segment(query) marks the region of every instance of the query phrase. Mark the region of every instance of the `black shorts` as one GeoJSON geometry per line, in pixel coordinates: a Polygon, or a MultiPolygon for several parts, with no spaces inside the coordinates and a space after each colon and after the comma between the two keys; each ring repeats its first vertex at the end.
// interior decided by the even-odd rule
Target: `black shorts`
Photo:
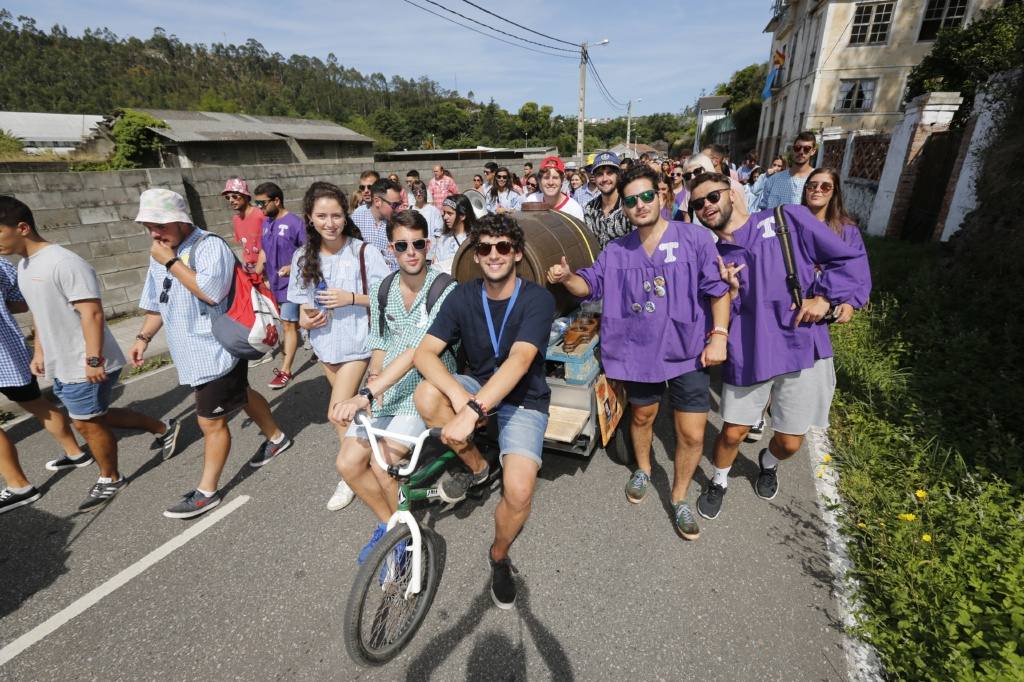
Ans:
{"type": "Polygon", "coordinates": [[[38,385],[37,379],[33,376],[30,382],[21,386],[0,387],[0,392],[9,400],[16,403],[29,402],[42,396],[38,385]]]}
{"type": "Polygon", "coordinates": [[[199,417],[213,419],[224,417],[245,406],[247,402],[248,378],[247,380],[248,362],[243,359],[239,359],[234,367],[227,374],[195,387],[196,412],[199,417]]]}
{"type": "MultiPolygon", "coordinates": [[[[706,369],[702,368],[681,375],[667,381],[670,397],[670,405],[674,411],[699,413],[710,411],[710,375],[706,369]]],[[[661,401],[665,388],[665,382],[648,383],[625,381],[629,404],[641,406],[651,405],[661,401]]]]}

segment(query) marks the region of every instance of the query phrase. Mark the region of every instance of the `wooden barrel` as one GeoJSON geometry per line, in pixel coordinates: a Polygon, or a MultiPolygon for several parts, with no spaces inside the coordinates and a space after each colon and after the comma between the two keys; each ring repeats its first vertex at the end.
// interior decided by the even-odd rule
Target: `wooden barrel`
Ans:
{"type": "MultiPolygon", "coordinates": [[[[525,203],[522,210],[511,214],[523,230],[525,243],[523,257],[517,267],[517,275],[546,288],[554,295],[558,314],[564,314],[577,307],[578,301],[561,285],[549,285],[546,278],[547,270],[553,265],[560,263],[563,256],[574,271],[592,264],[600,251],[599,241],[584,223],[564,213],[552,210],[540,203],[525,203]]],[[[475,263],[468,239],[456,254],[451,271],[459,282],[465,282],[482,276],[481,268],[475,263]]]]}

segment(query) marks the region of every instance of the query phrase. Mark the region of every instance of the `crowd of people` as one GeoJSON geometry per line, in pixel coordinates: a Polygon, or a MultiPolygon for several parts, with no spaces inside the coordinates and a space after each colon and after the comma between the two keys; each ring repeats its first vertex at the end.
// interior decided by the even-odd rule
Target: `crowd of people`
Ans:
{"type": "MultiPolygon", "coordinates": [[[[167,458],[174,454],[180,425],[111,406],[112,389],[126,363],[141,366],[154,334],[163,327],[180,382],[192,387],[205,455],[197,486],[163,512],[170,518],[196,518],[220,504],[219,481],[231,447],[230,417],[243,409],[265,436],[248,465],[263,467],[294,445],[272,414],[266,399],[248,383],[249,361],[234,356],[214,337],[213,326],[228,309],[236,268],[260,275],[278,304],[283,333],[269,389],[282,390],[292,381],[296,352],[304,336],[331,387],[326,414],[336,429],[338,481],[326,506],[342,510],[358,496],[378,520],[357,560],[361,563],[384,534],[398,502],[396,481],[377,466],[356,415],[367,412],[377,428],[412,437],[434,426],[461,460],[461,470],[443,474],[437,494],[453,504],[499,474],[503,484],[489,555],[493,599],[500,608],[512,608],[517,592],[508,550],[528,517],[543,453],[550,399],[544,363],[556,307],[549,289],[515,275],[527,238],[515,217],[525,203],[539,203],[573,217],[588,227],[602,248],[592,265],[573,272],[564,258],[547,271],[548,284],[601,307],[601,360],[607,378],[624,383],[631,410],[626,426],[637,462],[623,489],[628,503],[641,503],[650,488],[653,426],[666,390],[674,418],[673,528],[687,540],[699,538],[698,517],[718,517],[741,442],[759,438],[768,415],[775,433],[758,457],[757,496],[771,500],[779,491],[779,464],[796,453],[810,427],[826,427],[835,383],[828,323],[845,323],[867,302],[871,286],[861,234],[844,208],[839,176],[833,168],[813,168],[815,137],[802,132],[793,143],[790,164],[761,173],[753,153],[735,170],[719,146],[674,162],[596,153],[579,169],[555,156],[524,164],[521,175],[489,162],[472,181],[484,204],[477,206],[440,164],[425,184],[414,169],[401,181],[367,169],[350,195],[331,182],[315,181],[303,194],[301,214],[288,211],[279,185],[228,178],[223,194],[231,209],[239,262],[226,241],[193,223],[182,195],[159,187],[142,192],[136,219],[152,238],[149,267],[139,305],[144,314],[135,342],[125,358],[104,321],[97,274],[85,260],[39,235],[30,207],[13,197],[0,197],[0,254],[20,256],[17,267],[0,257],[0,284],[6,305],[0,308],[0,391],[38,419],[64,451],[47,469],[98,466],[99,477],[78,509],[88,512],[110,501],[129,481],[119,472],[114,428],[148,431],[167,458]],[[711,454],[715,474],[691,505],[691,482],[702,455],[710,402],[710,367],[720,366],[724,385],[720,407],[724,425],[711,454]],[[455,254],[466,247],[483,277],[457,284],[451,273],[455,254]],[[488,418],[497,422],[497,459],[482,452],[473,435],[488,418]],[[63,412],[41,395],[36,376],[52,376],[55,394],[87,446],[80,447],[63,412]],[[30,354],[12,314],[31,312],[35,351],[30,354]]],[[[23,474],[14,445],[0,429],[0,513],[34,502],[41,495],[23,474]]],[[[383,456],[396,465],[409,451],[404,441],[384,440],[383,456]]]]}

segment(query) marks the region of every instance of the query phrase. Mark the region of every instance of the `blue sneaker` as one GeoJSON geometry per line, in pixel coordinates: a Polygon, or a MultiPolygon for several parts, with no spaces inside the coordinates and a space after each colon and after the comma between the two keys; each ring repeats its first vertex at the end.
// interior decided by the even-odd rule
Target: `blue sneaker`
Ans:
{"type": "Polygon", "coordinates": [[[374,547],[387,532],[387,524],[380,522],[377,526],[368,542],[361,551],[357,559],[358,564],[363,564],[374,547]]]}
{"type": "Polygon", "coordinates": [[[412,554],[408,550],[408,542],[404,540],[398,543],[393,550],[393,556],[391,561],[386,563],[380,570],[379,581],[382,586],[390,579],[393,580],[403,574],[412,554]]]}

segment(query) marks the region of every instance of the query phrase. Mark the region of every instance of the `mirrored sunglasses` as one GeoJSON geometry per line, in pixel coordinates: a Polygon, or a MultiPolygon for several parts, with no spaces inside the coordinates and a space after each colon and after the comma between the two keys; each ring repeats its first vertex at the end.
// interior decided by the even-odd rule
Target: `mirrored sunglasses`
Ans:
{"type": "Polygon", "coordinates": [[[643,202],[645,204],[650,204],[656,195],[656,191],[652,189],[633,195],[623,197],[623,204],[628,208],[633,208],[637,205],[638,200],[643,202]]]}

